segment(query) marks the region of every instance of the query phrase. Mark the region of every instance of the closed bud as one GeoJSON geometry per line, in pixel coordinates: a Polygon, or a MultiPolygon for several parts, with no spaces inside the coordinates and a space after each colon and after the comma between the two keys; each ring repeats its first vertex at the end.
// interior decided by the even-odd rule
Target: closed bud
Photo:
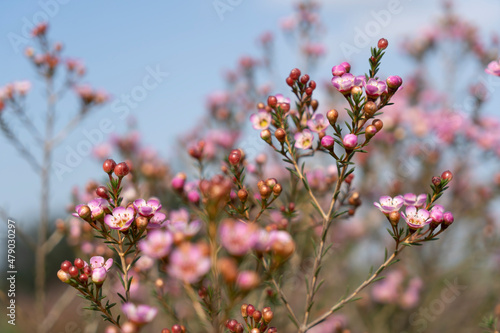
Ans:
{"type": "Polygon", "coordinates": [[[78,214],[82,219],[86,220],[90,218],[91,216],[91,212],[90,208],[86,205],[82,205],[78,210],[78,214]]]}
{"type": "Polygon", "coordinates": [[[451,171],[447,170],[448,171],[443,172],[441,176],[442,179],[450,181],[453,179],[453,175],[451,171]]]}
{"type": "Polygon", "coordinates": [[[249,332],[252,333],[261,333],[260,329],[258,328],[254,328],[249,332]]]}
{"type": "Polygon", "coordinates": [[[74,266],[79,269],[83,269],[84,265],[85,265],[84,261],[80,258],[76,258],[74,261],[74,266]]]}
{"type": "Polygon", "coordinates": [[[260,134],[261,139],[262,139],[269,144],[271,144],[272,143],[271,138],[271,133],[269,129],[264,129],[266,130],[262,130],[260,134]]]}
{"type": "Polygon", "coordinates": [[[129,167],[126,162],[121,162],[115,166],[114,171],[115,175],[121,178],[127,175],[128,175],[129,171],[130,171],[129,167]]]}
{"type": "Polygon", "coordinates": [[[366,140],[370,140],[377,132],[377,128],[373,125],[370,125],[366,127],[365,132],[365,136],[366,140]]]}
{"type": "Polygon", "coordinates": [[[333,126],[335,125],[339,115],[337,110],[333,109],[330,109],[327,114],[327,118],[331,125],[333,126]]]}
{"type": "Polygon", "coordinates": [[[373,124],[377,129],[377,131],[379,131],[383,128],[383,124],[382,120],[378,119],[374,119],[372,122],[372,126],[373,124]]]}
{"type": "Polygon", "coordinates": [[[268,186],[272,189],[277,183],[277,180],[274,178],[268,178],[265,183],[268,186]]]}
{"type": "Polygon", "coordinates": [[[287,86],[288,84],[291,88],[294,84],[295,82],[295,80],[290,77],[287,77],[286,80],[287,86]]]}
{"type": "Polygon", "coordinates": [[[400,215],[399,211],[393,211],[389,213],[388,218],[391,224],[395,226],[397,226],[398,223],[400,219],[400,215]]]}
{"type": "Polygon", "coordinates": [[[265,105],[261,102],[257,104],[257,109],[261,110],[264,109],[265,109],[265,105]]]}
{"type": "Polygon", "coordinates": [[[434,177],[432,177],[432,182],[434,186],[439,186],[441,183],[441,178],[436,176],[434,177]]]}
{"type": "Polygon", "coordinates": [[[62,270],[67,273],[68,271],[69,273],[69,269],[72,265],[70,261],[66,260],[63,262],[62,262],[60,267],[61,269],[62,270]]]}
{"type": "MultiPolygon", "coordinates": [[[[310,104],[314,112],[315,111],[316,111],[319,105],[319,102],[315,99],[313,99],[310,104]]],[[[310,81],[313,82],[315,81],[310,81]]]]}
{"type": "Polygon", "coordinates": [[[234,332],[237,333],[243,333],[244,331],[244,326],[242,324],[238,323],[236,327],[234,332]]]}
{"type": "Polygon", "coordinates": [[[277,130],[276,128],[275,135],[276,139],[281,143],[285,142],[286,138],[286,131],[282,128],[278,128],[277,130]]]}
{"type": "Polygon", "coordinates": [[[238,149],[233,149],[230,153],[228,159],[229,163],[234,166],[236,166],[240,163],[242,156],[241,151],[238,149]]]}
{"type": "Polygon", "coordinates": [[[256,323],[260,322],[260,321],[262,318],[262,313],[259,311],[255,311],[252,316],[256,323]]]}
{"type": "Polygon", "coordinates": [[[279,196],[281,194],[282,190],[282,186],[280,184],[276,184],[273,188],[272,190],[274,195],[277,196],[279,196]]]}
{"type": "Polygon", "coordinates": [[[351,94],[354,95],[361,95],[363,91],[361,87],[357,86],[353,86],[351,89],[351,94]]]}
{"type": "Polygon", "coordinates": [[[57,276],[61,281],[65,283],[69,283],[69,282],[71,278],[70,274],[68,272],[64,271],[62,269],[57,272],[57,276]]]}
{"type": "Polygon", "coordinates": [[[108,189],[104,186],[99,186],[96,190],[96,195],[103,199],[109,199],[108,189]]]}
{"type": "Polygon", "coordinates": [[[104,161],[103,165],[103,169],[105,173],[111,174],[113,172],[116,165],[116,162],[112,159],[108,159],[104,161]]]}
{"type": "Polygon", "coordinates": [[[274,316],[274,315],[273,311],[269,309],[268,311],[263,312],[263,317],[265,322],[267,323],[271,322],[274,316]]]}
{"type": "Polygon", "coordinates": [[[331,151],[333,149],[334,143],[335,142],[333,137],[328,135],[325,135],[321,140],[321,145],[325,148],[331,151]]]}
{"type": "Polygon", "coordinates": [[[247,307],[247,315],[249,316],[253,316],[254,311],[255,313],[255,308],[252,304],[248,304],[247,307]]]}
{"type": "Polygon", "coordinates": [[[273,108],[274,107],[277,105],[277,98],[274,96],[269,96],[267,100],[268,105],[273,108]]]}
{"type": "Polygon", "coordinates": [[[297,68],[293,68],[295,69],[292,69],[289,76],[294,80],[298,80],[301,74],[301,71],[297,68]]]}
{"type": "Polygon", "coordinates": [[[242,304],[241,309],[241,314],[243,318],[246,318],[248,316],[247,311],[247,306],[249,305],[245,304],[242,304]]]}
{"type": "Polygon", "coordinates": [[[376,104],[372,101],[367,101],[369,102],[366,102],[363,108],[363,110],[367,118],[371,118],[376,113],[377,109],[377,108],[376,104]]]}
{"type": "Polygon", "coordinates": [[[283,111],[283,112],[287,113],[290,109],[290,104],[288,103],[280,103],[280,107],[283,111]]]}
{"type": "Polygon", "coordinates": [[[402,81],[401,77],[397,76],[389,76],[386,81],[388,87],[390,92],[394,92],[402,85],[402,81]]]}
{"type": "Polygon", "coordinates": [[[177,325],[173,325],[171,328],[172,333],[182,333],[182,330],[180,325],[176,324],[177,325]]]}
{"type": "Polygon", "coordinates": [[[69,275],[72,277],[77,277],[79,274],[79,270],[75,266],[71,266],[68,271],[69,275]]]}
{"type": "Polygon", "coordinates": [[[227,283],[234,283],[236,280],[238,276],[238,269],[236,260],[235,260],[231,258],[220,258],[217,262],[217,267],[223,278],[227,283]]]}
{"type": "Polygon", "coordinates": [[[147,226],[149,222],[148,218],[139,215],[139,216],[136,217],[134,222],[139,230],[144,230],[147,226]]]}
{"type": "Polygon", "coordinates": [[[277,333],[278,331],[276,327],[270,327],[267,332],[270,333],[277,333]]]}
{"type": "Polygon", "coordinates": [[[259,188],[259,192],[262,198],[262,199],[266,199],[270,196],[271,192],[270,186],[264,185],[259,188]]]}
{"type": "Polygon", "coordinates": [[[244,189],[240,189],[237,194],[237,195],[239,199],[242,203],[245,203],[248,197],[248,191],[244,189]]]}
{"type": "Polygon", "coordinates": [[[380,40],[379,38],[378,45],[377,43],[378,48],[383,50],[387,48],[388,44],[388,43],[387,39],[383,38],[381,38],[380,40]]]}
{"type": "Polygon", "coordinates": [[[304,74],[300,79],[300,81],[302,84],[306,84],[309,80],[310,78],[308,74],[304,74]]]}

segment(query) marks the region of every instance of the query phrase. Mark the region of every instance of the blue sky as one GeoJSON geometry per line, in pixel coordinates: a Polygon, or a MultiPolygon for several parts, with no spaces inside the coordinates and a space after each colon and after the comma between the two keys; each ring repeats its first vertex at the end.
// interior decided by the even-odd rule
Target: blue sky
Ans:
{"type": "MultiPolygon", "coordinates": [[[[193,121],[204,112],[205,97],[211,92],[223,89],[224,85],[221,75],[223,69],[234,67],[240,55],[259,55],[255,41],[263,31],[273,31],[278,38],[279,72],[283,78],[297,63],[294,57],[285,57],[287,46],[279,32],[278,19],[291,14],[293,1],[277,0],[217,0],[228,5],[228,10],[219,15],[214,5],[218,1],[97,1],[55,0],[29,1],[0,1],[0,85],[16,80],[33,78],[32,69],[21,55],[25,45],[12,45],[12,36],[23,36],[23,31],[31,22],[45,16],[50,17],[50,38],[65,42],[65,54],[84,60],[89,72],[85,80],[96,87],[105,89],[116,99],[140,86],[150,71],[156,69],[169,73],[132,111],[138,121],[144,143],[155,145],[165,157],[170,155],[176,137],[193,126],[193,121]]],[[[370,46],[363,47],[349,59],[344,59],[340,45],[353,45],[358,29],[364,29],[368,22],[374,21],[381,10],[389,10],[391,1],[352,0],[343,2],[325,1],[321,15],[326,28],[324,40],[329,53],[317,68],[322,77],[327,77],[332,65],[348,60],[363,71],[370,46]]],[[[0,206],[6,208],[10,216],[24,223],[30,223],[38,210],[39,185],[37,179],[26,164],[1,136],[0,143],[3,163],[0,163],[0,206]]],[[[392,45],[396,45],[407,34],[415,35],[423,25],[439,14],[439,0],[400,0],[397,13],[390,16],[380,29],[379,35],[370,39],[370,45],[374,45],[380,36],[387,37],[392,45]]],[[[53,181],[54,194],[51,200],[52,209],[61,209],[67,202],[72,187],[100,175],[100,165],[87,159],[74,168],[72,173],[53,181]]],[[[495,31],[500,32],[500,2],[493,0],[465,1],[457,1],[457,10],[488,33],[495,31]]],[[[55,154],[55,161],[65,160],[66,146],[74,147],[85,138],[85,133],[97,128],[103,119],[112,120],[116,131],[124,131],[127,122],[108,106],[100,110],[81,124],[55,154]]],[[[409,67],[394,47],[388,54],[382,71],[403,76],[409,67]]],[[[39,122],[43,109],[40,102],[42,83],[35,81],[28,104],[35,121],[39,122]]],[[[74,111],[71,103],[64,103],[58,111],[63,122],[74,111]]]]}

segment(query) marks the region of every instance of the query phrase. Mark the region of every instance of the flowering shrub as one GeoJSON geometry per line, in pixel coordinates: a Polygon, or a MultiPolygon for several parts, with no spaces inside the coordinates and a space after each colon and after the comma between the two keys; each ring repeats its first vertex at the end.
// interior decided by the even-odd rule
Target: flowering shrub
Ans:
{"type": "MultiPolygon", "coordinates": [[[[273,95],[269,86],[256,86],[256,71],[270,69],[273,35],[265,34],[260,38],[264,59],[241,57],[237,70],[227,73],[228,91],[211,95],[207,102],[208,117],[179,141],[181,166],[169,165],[152,149],[141,145],[138,132],[113,137],[110,143],[95,150],[96,158],[103,162],[98,181],[91,181],[83,191],[74,190],[71,219],[58,221],[53,236],[47,237],[48,207],[42,203],[41,241],[37,251],[37,278],[43,279],[45,258],[63,235],[77,255],[68,254],[55,275],[67,285],[69,291],[84,298],[82,307],[99,314],[105,324],[104,332],[327,332],[342,333],[353,332],[424,331],[444,310],[423,306],[447,295],[446,300],[461,297],[462,287],[443,278],[460,276],[481,255],[498,252],[492,206],[498,195],[499,174],[490,185],[465,181],[476,167],[464,155],[470,153],[497,162],[499,137],[496,133],[498,122],[480,111],[487,98],[484,85],[468,87],[475,104],[470,117],[453,111],[446,93],[432,87],[429,78],[421,75],[428,55],[449,39],[466,46],[486,75],[499,76],[499,62],[481,42],[472,25],[459,20],[448,5],[441,23],[415,40],[408,38],[402,47],[418,64],[416,74],[405,77],[379,74],[389,42],[382,38],[371,50],[366,73],[345,61],[332,67],[324,103],[316,98],[324,83],[295,67],[283,81],[290,89],[273,95]],[[244,140],[243,133],[252,126],[251,136],[261,139],[255,148],[244,140]],[[113,149],[121,154],[119,164],[109,157],[113,149]],[[456,244],[468,244],[473,251],[469,254],[456,244]],[[413,163],[406,174],[401,174],[407,160],[413,163]],[[461,223],[465,217],[478,223],[461,223]],[[173,174],[170,168],[184,170],[173,174]]],[[[317,40],[321,30],[317,4],[305,0],[296,7],[296,16],[281,21],[286,37],[297,38],[297,47],[309,74],[326,50],[317,40]]],[[[85,71],[81,63],[68,59],[65,63],[67,81],[62,86],[75,92],[82,109],[61,133],[43,138],[28,120],[24,123],[36,141],[45,142],[45,169],[50,163],[53,142],[60,143],[89,111],[107,101],[107,94],[77,83],[85,71]]],[[[36,170],[39,164],[9,128],[5,110],[25,121],[23,102],[30,88],[30,82],[14,82],[0,90],[0,124],[4,133],[36,170]]],[[[50,88],[61,63],[62,45],[49,46],[46,23],[33,30],[41,49],[40,55],[28,48],[27,55],[50,88]]],[[[44,283],[37,282],[38,319],[44,320],[44,283]]],[[[481,316],[493,310],[494,299],[480,307],[461,311],[481,316]]],[[[461,322],[434,323],[439,331],[459,331],[461,322]]],[[[494,333],[496,329],[495,316],[484,319],[483,327],[494,333]]],[[[51,331],[51,323],[43,320],[39,332],[51,331]]],[[[48,174],[44,174],[41,183],[48,184],[48,174]]]]}

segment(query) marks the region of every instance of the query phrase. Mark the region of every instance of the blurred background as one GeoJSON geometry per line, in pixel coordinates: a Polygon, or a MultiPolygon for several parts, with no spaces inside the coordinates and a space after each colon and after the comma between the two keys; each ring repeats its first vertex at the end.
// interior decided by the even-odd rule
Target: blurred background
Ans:
{"type": "MultiPolygon", "coordinates": [[[[65,57],[83,62],[86,74],[82,82],[107,93],[108,101],[83,119],[54,152],[51,184],[52,192],[49,198],[51,229],[56,218],[68,219],[67,206],[73,204],[76,188],[84,188],[89,180],[101,177],[101,163],[104,156],[120,157],[119,137],[130,135],[144,147],[149,147],[168,163],[172,173],[181,169],[186,157],[182,150],[190,144],[203,126],[202,118],[217,100],[224,99],[233,75],[253,61],[266,71],[253,73],[259,96],[280,93],[291,95],[284,79],[292,68],[299,67],[324,87],[328,86],[332,66],[347,60],[358,75],[366,71],[371,47],[382,37],[389,39],[389,46],[381,68],[381,76],[398,75],[404,79],[417,75],[433,84],[433,92],[448,94],[447,103],[435,96],[421,95],[423,105],[440,104],[473,116],[475,102],[470,106],[464,97],[475,83],[484,83],[488,102],[481,102],[481,115],[498,117],[500,80],[483,72],[487,62],[498,58],[498,33],[500,29],[500,2],[495,0],[453,1],[453,15],[474,26],[473,32],[467,27],[465,35],[459,29],[447,41],[432,37],[436,25],[442,24],[447,5],[440,1],[320,1],[313,35],[305,37],[295,33],[295,2],[281,0],[231,1],[223,0],[188,2],[182,1],[120,2],[39,0],[35,1],[0,2],[0,87],[14,81],[29,80],[32,85],[25,105],[34,124],[41,127],[45,119],[44,84],[34,76],[34,69],[25,56],[25,50],[34,43],[30,32],[39,22],[48,21],[51,41],[62,41],[65,57]],[[484,50],[477,51],[457,43],[468,38],[484,40],[484,50]],[[90,142],[90,149],[83,154],[76,152],[83,141],[90,142]],[[272,49],[266,49],[266,42],[272,39],[272,49]],[[104,120],[107,130],[102,130],[104,120]]],[[[0,206],[4,217],[10,217],[28,234],[35,235],[38,221],[40,184],[38,178],[5,137],[1,135],[0,144],[3,160],[0,164],[0,206]]],[[[32,297],[32,256],[23,250],[23,242],[19,239],[18,270],[27,273],[17,277],[20,290],[19,306],[29,303],[32,297]]],[[[483,165],[481,156],[460,148],[451,152],[444,152],[442,156],[459,159],[465,155],[475,159],[471,168],[493,174],[498,170],[498,156],[483,165]]],[[[71,120],[80,103],[78,99],[64,98],[57,108],[56,132],[71,120]]],[[[18,122],[7,120],[24,143],[36,155],[35,142],[18,122]]],[[[319,92],[316,99],[325,101],[323,111],[336,101],[330,88],[319,92]]],[[[249,148],[249,157],[256,157],[260,141],[240,138],[249,148]]],[[[420,178],[411,180],[425,190],[429,186],[421,183],[426,165],[417,168],[420,178]]],[[[392,186],[393,176],[382,176],[379,188],[392,186]]],[[[481,174],[466,172],[467,177],[493,183],[492,178],[482,179],[481,174]]],[[[247,124],[241,127],[254,138],[259,135],[247,124]]],[[[0,248],[0,264],[3,268],[6,261],[5,248],[0,248]]],[[[416,143],[423,142],[426,136],[414,129],[416,143]]],[[[78,331],[60,324],[53,332],[78,331]]],[[[447,259],[445,263],[451,266],[462,257],[458,255],[447,259]]],[[[0,239],[6,240],[6,225],[2,222],[0,239]]],[[[435,120],[444,126],[453,120],[443,117],[435,120]]],[[[495,195],[491,195],[482,202],[498,203],[495,195]]],[[[469,231],[462,231],[455,239],[463,241],[469,231]]],[[[54,255],[50,261],[57,268],[60,256],[54,255]]],[[[454,202],[459,206],[467,195],[463,193],[454,202]]],[[[493,139],[492,155],[500,153],[493,139]]],[[[417,122],[423,118],[416,117],[406,122],[417,122]]],[[[482,221],[481,214],[475,210],[475,217],[482,221]]],[[[248,104],[261,101],[248,98],[248,104]]],[[[405,112],[403,107],[395,105],[398,111],[405,112]]],[[[409,151],[407,145],[398,151],[409,151]]],[[[367,188],[375,197],[376,190],[367,188]]]]}

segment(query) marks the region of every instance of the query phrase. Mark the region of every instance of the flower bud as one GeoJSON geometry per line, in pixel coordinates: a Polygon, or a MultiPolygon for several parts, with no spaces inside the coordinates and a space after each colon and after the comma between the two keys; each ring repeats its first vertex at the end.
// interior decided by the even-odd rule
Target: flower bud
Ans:
{"type": "Polygon", "coordinates": [[[343,144],[346,150],[351,150],[357,146],[357,136],[354,134],[348,134],[344,136],[343,140],[343,144]]]}
{"type": "Polygon", "coordinates": [[[285,142],[286,138],[286,131],[282,128],[278,128],[277,130],[276,128],[275,135],[276,139],[281,143],[285,142]]]}
{"type": "Polygon", "coordinates": [[[175,177],[172,179],[171,184],[172,188],[177,191],[182,192],[183,188],[184,188],[185,182],[187,177],[185,173],[181,172],[179,173],[177,173],[175,177]]]}
{"type": "Polygon", "coordinates": [[[278,331],[276,327],[270,327],[267,332],[270,333],[277,333],[278,331]]]}
{"type": "Polygon", "coordinates": [[[272,143],[271,137],[271,133],[269,129],[264,129],[266,130],[262,130],[260,134],[261,139],[270,144],[272,143]]]}
{"type": "Polygon", "coordinates": [[[239,165],[240,161],[241,161],[242,157],[241,151],[238,149],[233,149],[230,153],[228,159],[229,163],[234,166],[235,166],[239,165]]]}
{"type": "Polygon", "coordinates": [[[79,270],[75,266],[71,266],[68,271],[68,272],[71,277],[75,277],[79,275],[79,270]]]}
{"type": "Polygon", "coordinates": [[[269,309],[268,311],[263,312],[263,317],[265,322],[267,323],[271,322],[274,316],[274,315],[273,311],[269,309]]]}
{"type": "Polygon", "coordinates": [[[436,176],[434,177],[432,177],[432,182],[434,186],[439,186],[441,183],[441,178],[436,176]]]}
{"type": "Polygon", "coordinates": [[[377,47],[378,45],[378,48],[383,50],[387,48],[388,44],[388,43],[387,39],[383,38],[381,38],[378,42],[377,47]]]}
{"type": "Polygon", "coordinates": [[[334,145],[334,141],[335,142],[333,137],[328,135],[325,135],[321,140],[321,145],[325,148],[331,151],[332,151],[334,145]]]}
{"type": "Polygon", "coordinates": [[[293,68],[295,69],[292,69],[289,76],[294,80],[298,80],[301,74],[301,71],[297,68],[293,68]]]}
{"type": "Polygon", "coordinates": [[[103,199],[109,199],[108,189],[104,186],[99,186],[96,190],[96,195],[103,199]]]}
{"type": "Polygon", "coordinates": [[[351,65],[347,62],[342,62],[340,65],[344,67],[346,71],[346,73],[349,73],[351,69],[351,65]]]}
{"type": "Polygon", "coordinates": [[[80,217],[85,220],[89,219],[91,216],[91,212],[90,208],[86,205],[82,205],[78,210],[77,212],[80,217]]]}
{"type": "Polygon", "coordinates": [[[254,320],[256,323],[260,322],[260,321],[262,318],[262,313],[259,311],[255,311],[252,316],[254,320]]]}
{"type": "Polygon", "coordinates": [[[258,328],[254,328],[250,330],[250,333],[261,333],[260,329],[258,328]]]}
{"type": "Polygon", "coordinates": [[[383,128],[383,124],[382,120],[378,119],[374,119],[372,122],[372,126],[373,124],[377,129],[377,131],[379,131],[383,128]]]}
{"type": "Polygon", "coordinates": [[[140,215],[136,217],[134,222],[139,230],[144,230],[147,226],[149,222],[149,220],[147,217],[141,216],[140,215]]]}
{"type": "Polygon", "coordinates": [[[310,78],[308,74],[304,74],[300,79],[300,81],[302,84],[306,84],[309,80],[310,78]]]}
{"type": "Polygon", "coordinates": [[[347,72],[345,67],[341,65],[337,65],[332,67],[332,75],[335,76],[341,76],[347,72]]]}
{"type": "Polygon", "coordinates": [[[113,172],[116,165],[116,162],[112,159],[108,159],[104,161],[103,165],[103,169],[105,173],[111,174],[113,172]]]}
{"type": "Polygon", "coordinates": [[[276,184],[272,189],[273,193],[275,196],[279,196],[281,194],[282,190],[282,186],[280,184],[276,184]]]}
{"type": "Polygon", "coordinates": [[[270,196],[271,192],[271,191],[270,187],[266,185],[262,185],[259,189],[259,192],[262,198],[262,199],[266,199],[270,196]]]}
{"type": "Polygon", "coordinates": [[[447,170],[448,171],[444,171],[441,176],[442,179],[450,181],[453,179],[453,175],[451,171],[447,170]]]}
{"type": "Polygon", "coordinates": [[[268,105],[271,107],[275,107],[277,104],[277,98],[274,96],[269,96],[267,100],[268,105]]]}
{"type": "Polygon", "coordinates": [[[121,178],[127,175],[128,175],[129,171],[130,171],[129,167],[126,162],[121,162],[115,166],[114,171],[115,175],[121,178]]]}
{"type": "Polygon", "coordinates": [[[242,203],[245,203],[248,197],[248,191],[244,189],[240,189],[237,194],[237,195],[239,199],[242,203]]]}
{"type": "Polygon", "coordinates": [[[79,280],[82,284],[86,284],[88,280],[88,276],[87,275],[82,273],[82,274],[79,275],[79,280]]]}
{"type": "Polygon", "coordinates": [[[61,270],[62,270],[67,273],[68,271],[69,273],[69,269],[72,265],[70,261],[66,260],[65,261],[61,263],[61,270]]]}
{"type": "Polygon", "coordinates": [[[443,222],[446,227],[447,227],[453,223],[454,221],[454,217],[452,213],[450,212],[445,212],[443,215],[443,222]]]}
{"type": "Polygon", "coordinates": [[[401,77],[397,76],[389,76],[386,81],[387,85],[387,86],[389,89],[390,90],[395,91],[402,85],[402,81],[401,77]]]}
{"type": "Polygon", "coordinates": [[[389,213],[388,218],[390,222],[393,226],[397,226],[398,223],[400,219],[400,215],[399,211],[393,211],[389,213]]]}
{"type": "Polygon", "coordinates": [[[327,114],[327,118],[332,126],[334,126],[335,125],[339,115],[337,110],[333,109],[330,109],[327,114]]]}
{"type": "Polygon", "coordinates": [[[290,77],[287,77],[286,80],[287,85],[291,87],[294,85],[295,81],[295,80],[290,77]]]}
{"type": "Polygon", "coordinates": [[[241,309],[241,314],[243,318],[246,318],[248,316],[247,313],[247,306],[249,305],[245,304],[242,304],[241,309]]]}
{"type": "Polygon", "coordinates": [[[244,326],[240,323],[238,323],[236,327],[234,332],[237,333],[244,333],[244,326]]]}
{"type": "Polygon", "coordinates": [[[247,307],[247,315],[249,316],[253,316],[254,311],[255,313],[255,308],[252,304],[248,304],[247,307]]]}
{"type": "Polygon", "coordinates": [[[351,94],[354,95],[361,95],[363,91],[363,89],[361,87],[357,86],[353,86],[351,89],[351,94]]]}
{"type": "Polygon", "coordinates": [[[71,277],[69,273],[64,271],[62,269],[57,272],[57,276],[61,281],[65,283],[69,283],[71,277]]]}
{"type": "MultiPolygon", "coordinates": [[[[319,103],[316,99],[313,99],[310,104],[314,112],[315,111],[318,109],[319,103]]],[[[310,81],[313,82],[315,81],[310,81]]]]}
{"type": "Polygon", "coordinates": [[[367,101],[369,102],[366,102],[363,108],[365,114],[367,118],[369,118],[373,116],[376,113],[377,109],[377,108],[376,104],[372,101],[367,101]]]}
{"type": "Polygon", "coordinates": [[[238,269],[236,260],[235,260],[231,258],[220,258],[217,262],[217,266],[218,270],[226,283],[232,284],[233,283],[237,280],[238,276],[238,269]]]}
{"type": "Polygon", "coordinates": [[[366,140],[370,140],[377,132],[377,128],[373,125],[370,125],[366,127],[365,132],[365,136],[366,140]]]}
{"type": "Polygon", "coordinates": [[[74,266],[79,269],[83,269],[84,265],[85,265],[84,261],[80,258],[76,258],[74,261],[74,266]]]}
{"type": "MultiPolygon", "coordinates": [[[[258,274],[256,272],[252,271],[243,271],[239,274],[238,274],[236,283],[239,288],[244,291],[250,291],[259,286],[260,282],[260,278],[258,274]]],[[[255,317],[255,313],[257,313],[257,311],[253,313],[254,319],[255,317]]]]}

